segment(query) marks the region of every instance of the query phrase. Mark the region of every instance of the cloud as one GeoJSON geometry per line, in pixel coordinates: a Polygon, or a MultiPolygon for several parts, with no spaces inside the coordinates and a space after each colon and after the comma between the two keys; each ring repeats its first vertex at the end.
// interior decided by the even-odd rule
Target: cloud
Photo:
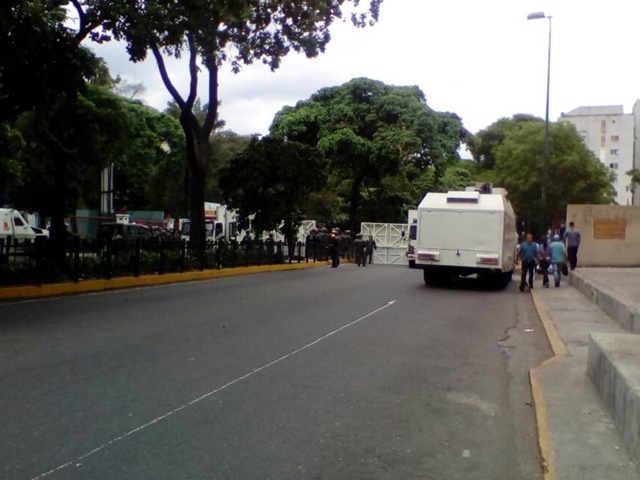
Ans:
{"type": "MultiPolygon", "coordinates": [[[[283,107],[307,98],[320,88],[338,85],[356,77],[367,77],[398,85],[418,85],[425,93],[430,107],[457,113],[470,131],[478,131],[501,117],[522,113],[545,116],[548,21],[526,21],[528,12],[543,10],[554,15],[551,75],[551,119],[580,105],[615,104],[631,105],[638,95],[640,72],[630,54],[630,46],[636,43],[636,22],[640,15],[640,3],[626,0],[609,0],[605,8],[594,0],[524,0],[517,2],[510,0],[452,0],[445,2],[429,2],[422,0],[390,0],[382,4],[380,22],[372,28],[356,29],[347,23],[337,22],[332,29],[332,39],[325,53],[312,60],[300,55],[290,55],[283,60],[281,68],[274,73],[261,64],[246,67],[237,75],[224,68],[220,76],[221,117],[227,122],[227,127],[239,133],[266,133],[275,113],[283,107]]],[[[145,83],[144,101],[162,110],[170,97],[161,81],[153,58],[136,65],[129,63],[123,44],[112,43],[97,47],[97,53],[105,58],[113,74],[119,74],[128,81],[145,83]]],[[[168,60],[168,68],[175,85],[186,94],[188,79],[184,62],[168,60]]],[[[204,76],[200,86],[201,97],[206,101],[204,76]]]]}

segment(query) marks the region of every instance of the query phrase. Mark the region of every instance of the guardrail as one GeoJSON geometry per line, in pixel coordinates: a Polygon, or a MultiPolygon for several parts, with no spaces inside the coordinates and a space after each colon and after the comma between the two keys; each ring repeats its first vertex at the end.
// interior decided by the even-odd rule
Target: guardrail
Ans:
{"type": "Polygon", "coordinates": [[[189,242],[169,237],[159,237],[128,239],[109,239],[101,240],[75,237],[65,240],[64,258],[54,261],[51,239],[39,237],[34,241],[17,241],[13,239],[0,239],[0,286],[25,285],[37,285],[65,281],[78,282],[83,279],[109,279],[120,276],[135,276],[199,270],[273,264],[325,261],[328,255],[317,244],[308,248],[301,242],[288,244],[284,242],[254,241],[244,244],[234,241],[208,242],[204,249],[193,249],[189,242]]]}

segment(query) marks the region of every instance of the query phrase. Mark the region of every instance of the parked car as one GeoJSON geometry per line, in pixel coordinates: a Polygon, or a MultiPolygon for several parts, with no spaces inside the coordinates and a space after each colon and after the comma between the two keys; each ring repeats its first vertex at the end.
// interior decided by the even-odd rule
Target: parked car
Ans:
{"type": "Polygon", "coordinates": [[[118,223],[114,222],[112,223],[104,223],[100,225],[98,229],[97,238],[101,240],[105,240],[109,239],[114,240],[134,240],[138,238],[149,238],[152,236],[149,228],[144,225],[129,223],[118,223]]]}

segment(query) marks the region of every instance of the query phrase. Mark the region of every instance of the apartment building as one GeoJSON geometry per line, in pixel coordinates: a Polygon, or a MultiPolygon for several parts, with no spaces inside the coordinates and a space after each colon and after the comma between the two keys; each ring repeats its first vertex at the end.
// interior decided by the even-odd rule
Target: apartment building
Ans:
{"type": "Polygon", "coordinates": [[[563,114],[560,120],[572,123],[584,140],[588,147],[602,163],[614,171],[616,175],[616,180],[613,185],[615,190],[615,201],[620,205],[627,205],[640,204],[640,191],[634,194],[630,186],[630,177],[625,173],[634,168],[638,168],[640,158],[640,142],[637,137],[640,133],[640,99],[635,103],[632,113],[625,115],[623,106],[618,105],[610,106],[591,106],[579,107],[567,113],[563,114]]]}

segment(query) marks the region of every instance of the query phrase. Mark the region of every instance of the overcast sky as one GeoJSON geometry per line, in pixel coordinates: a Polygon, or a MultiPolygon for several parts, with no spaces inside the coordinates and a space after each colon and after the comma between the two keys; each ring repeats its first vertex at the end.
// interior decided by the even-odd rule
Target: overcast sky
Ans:
{"type": "MultiPolygon", "coordinates": [[[[355,77],[367,77],[396,85],[418,85],[426,95],[427,103],[436,110],[455,112],[461,117],[467,129],[475,133],[500,118],[518,113],[529,113],[543,117],[545,105],[548,20],[527,20],[527,14],[538,10],[553,16],[550,119],[556,119],[561,113],[583,105],[622,104],[628,112],[640,94],[640,65],[636,55],[640,40],[637,25],[640,20],[640,2],[636,0],[448,0],[384,0],[378,25],[363,30],[338,22],[332,28],[332,39],[325,54],[313,60],[294,55],[285,58],[280,69],[274,73],[261,65],[246,67],[237,75],[225,68],[220,77],[221,116],[229,129],[242,134],[266,133],[275,113],[285,105],[292,105],[324,87],[339,85],[355,77]]],[[[106,59],[112,73],[132,83],[144,82],[146,90],[141,99],[155,108],[163,109],[170,97],[162,83],[153,59],[137,65],[129,62],[123,45],[113,43],[96,47],[97,53],[106,59]]],[[[187,77],[184,65],[171,61],[170,74],[182,93],[186,95],[187,77]]]]}

